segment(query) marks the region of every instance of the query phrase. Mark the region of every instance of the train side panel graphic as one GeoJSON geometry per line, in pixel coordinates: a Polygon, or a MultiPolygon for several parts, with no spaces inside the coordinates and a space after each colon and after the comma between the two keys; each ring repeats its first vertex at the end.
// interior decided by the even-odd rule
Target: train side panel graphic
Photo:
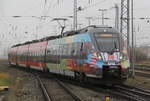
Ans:
{"type": "Polygon", "coordinates": [[[60,36],[53,36],[46,38],[29,42],[23,43],[25,44],[20,44],[13,46],[12,47],[9,54],[9,63],[13,65],[17,65],[22,66],[28,69],[34,69],[42,71],[46,71],[59,74],[76,77],[79,78],[88,77],[97,78],[105,80],[110,80],[114,79],[114,81],[120,80],[128,78],[130,65],[126,44],[122,36],[119,32],[112,28],[108,27],[89,27],[89,28],[81,30],[77,32],[70,32],[65,36],[64,37],[60,36]]]}

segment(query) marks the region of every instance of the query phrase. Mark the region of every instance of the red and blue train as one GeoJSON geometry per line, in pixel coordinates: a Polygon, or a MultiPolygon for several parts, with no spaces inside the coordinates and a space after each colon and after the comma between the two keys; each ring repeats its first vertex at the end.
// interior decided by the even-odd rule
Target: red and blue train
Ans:
{"type": "Polygon", "coordinates": [[[89,26],[80,30],[74,31],[70,31],[63,33],[63,37],[62,35],[58,36],[53,36],[45,38],[42,39],[15,45],[11,47],[8,58],[10,64],[19,66],[24,67],[27,69],[34,69],[46,72],[56,73],[57,74],[69,76],[77,78],[80,78],[80,80],[87,80],[87,78],[93,78],[98,80],[96,81],[114,81],[123,81],[128,78],[130,65],[126,44],[121,33],[120,33],[115,29],[111,27],[109,27],[103,26],[103,27],[93,25],[95,26],[89,26]]]}

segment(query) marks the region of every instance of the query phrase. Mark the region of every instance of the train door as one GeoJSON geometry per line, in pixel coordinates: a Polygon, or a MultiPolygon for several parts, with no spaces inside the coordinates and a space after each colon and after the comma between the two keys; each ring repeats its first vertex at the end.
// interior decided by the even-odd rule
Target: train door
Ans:
{"type": "Polygon", "coordinates": [[[76,48],[77,54],[76,61],[77,59],[77,66],[76,66],[78,69],[79,70],[75,72],[75,77],[81,82],[82,82],[86,81],[86,77],[85,74],[83,70],[84,58],[85,60],[84,53],[84,42],[80,42],[80,44],[79,42],[76,48]]]}
{"type": "Polygon", "coordinates": [[[25,52],[26,56],[26,64],[27,70],[30,70],[29,59],[29,51],[30,43],[27,47],[26,54],[25,52]]]}
{"type": "Polygon", "coordinates": [[[83,72],[83,67],[82,69],[83,61],[83,47],[84,43],[82,41],[80,44],[79,51],[78,64],[80,72],[83,72]]]}

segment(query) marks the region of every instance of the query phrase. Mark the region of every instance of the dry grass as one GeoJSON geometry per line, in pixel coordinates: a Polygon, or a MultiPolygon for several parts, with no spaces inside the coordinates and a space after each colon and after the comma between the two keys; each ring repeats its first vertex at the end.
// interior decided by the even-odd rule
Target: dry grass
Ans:
{"type": "Polygon", "coordinates": [[[135,64],[144,65],[150,66],[150,61],[140,61],[142,62],[138,62],[135,64]]]}
{"type": "Polygon", "coordinates": [[[0,79],[9,79],[10,78],[9,74],[1,72],[0,73],[0,79]]]}
{"type": "Polygon", "coordinates": [[[11,80],[9,74],[0,72],[0,86],[7,86],[11,85],[11,80]]]}
{"type": "Polygon", "coordinates": [[[0,57],[0,62],[5,62],[9,60],[7,59],[1,59],[0,57]]]}

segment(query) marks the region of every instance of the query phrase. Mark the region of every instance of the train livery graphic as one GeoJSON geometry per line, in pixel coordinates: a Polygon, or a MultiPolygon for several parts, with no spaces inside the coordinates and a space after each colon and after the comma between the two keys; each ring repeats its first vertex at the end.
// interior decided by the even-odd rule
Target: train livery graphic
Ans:
{"type": "Polygon", "coordinates": [[[90,26],[83,29],[76,31],[72,31],[64,33],[63,32],[63,36],[53,36],[45,38],[42,39],[15,45],[11,47],[11,49],[9,53],[9,62],[11,65],[15,65],[22,66],[28,69],[35,69],[43,71],[48,72],[75,77],[83,79],[84,78],[93,78],[109,80],[110,79],[116,80],[120,80],[128,78],[130,65],[127,50],[127,48],[124,40],[122,34],[113,28],[109,27],[90,26]]]}

